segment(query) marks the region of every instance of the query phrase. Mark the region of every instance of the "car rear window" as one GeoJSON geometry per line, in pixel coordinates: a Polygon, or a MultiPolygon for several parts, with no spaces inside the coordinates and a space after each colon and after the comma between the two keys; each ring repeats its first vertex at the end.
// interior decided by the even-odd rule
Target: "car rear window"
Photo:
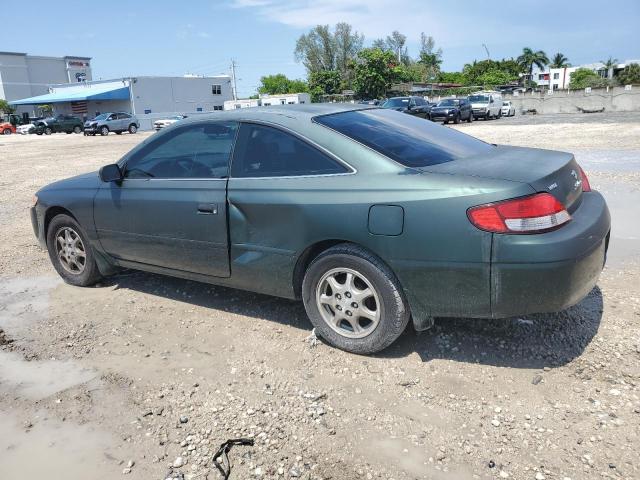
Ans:
{"type": "Polygon", "coordinates": [[[344,112],[315,117],[315,121],[363,144],[405,166],[417,168],[443,163],[489,152],[493,146],[468,135],[401,112],[384,109],[369,109],[365,110],[344,112]]]}

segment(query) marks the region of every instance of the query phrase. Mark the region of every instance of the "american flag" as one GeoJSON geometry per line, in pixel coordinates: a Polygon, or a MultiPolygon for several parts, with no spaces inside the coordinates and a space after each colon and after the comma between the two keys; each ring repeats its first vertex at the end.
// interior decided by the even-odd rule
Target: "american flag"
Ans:
{"type": "Polygon", "coordinates": [[[87,101],[74,101],[76,102],[71,102],[71,106],[73,114],[85,114],[88,112],[87,105],[87,101]]]}

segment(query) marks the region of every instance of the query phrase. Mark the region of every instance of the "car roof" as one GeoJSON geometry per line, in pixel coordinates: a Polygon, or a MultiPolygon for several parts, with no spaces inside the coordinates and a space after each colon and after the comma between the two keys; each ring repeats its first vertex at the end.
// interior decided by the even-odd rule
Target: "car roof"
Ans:
{"type": "Polygon", "coordinates": [[[188,117],[187,121],[192,122],[196,122],[204,120],[219,120],[228,119],[249,121],[253,120],[258,121],[277,121],[279,118],[288,120],[287,123],[291,121],[310,121],[313,117],[337,113],[377,108],[371,105],[332,103],[321,103],[315,104],[276,105],[270,106],[255,107],[214,112],[188,117]]]}

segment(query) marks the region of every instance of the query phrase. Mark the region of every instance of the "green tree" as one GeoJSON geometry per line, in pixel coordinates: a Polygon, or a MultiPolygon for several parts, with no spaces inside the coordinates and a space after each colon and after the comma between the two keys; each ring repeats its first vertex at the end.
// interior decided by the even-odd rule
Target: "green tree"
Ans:
{"type": "Polygon", "coordinates": [[[309,76],[315,72],[336,70],[340,72],[341,77],[344,82],[350,84],[349,76],[351,72],[349,65],[356,58],[357,54],[362,48],[364,36],[353,30],[352,26],[343,22],[335,25],[333,32],[328,25],[318,25],[307,33],[302,35],[298,38],[294,52],[296,61],[302,62],[309,76]]]}
{"type": "Polygon", "coordinates": [[[603,69],[606,71],[606,77],[611,79],[613,76],[613,69],[618,63],[618,59],[610,56],[607,60],[601,60],[601,63],[605,64],[603,69]]]}
{"type": "Polygon", "coordinates": [[[435,49],[435,41],[432,36],[427,36],[423,31],[421,34],[421,47],[420,49],[418,63],[424,65],[425,69],[425,76],[424,80],[428,81],[435,79],[440,70],[440,66],[442,62],[442,49],[435,49]]]}
{"type": "Polygon", "coordinates": [[[9,105],[8,101],[3,99],[0,99],[0,112],[3,112],[8,114],[11,113],[15,112],[15,108],[13,106],[9,105]]]}
{"type": "Polygon", "coordinates": [[[518,79],[518,74],[522,72],[523,67],[516,61],[512,59],[497,60],[489,60],[474,61],[470,64],[466,64],[463,68],[464,83],[467,85],[497,85],[506,84],[518,79]]]}
{"type": "Polygon", "coordinates": [[[568,59],[564,54],[560,53],[556,53],[553,57],[550,64],[550,68],[561,68],[570,67],[570,62],[569,64],[568,59]]]}
{"type": "Polygon", "coordinates": [[[569,86],[570,89],[581,89],[589,87],[599,87],[606,86],[608,82],[597,74],[597,73],[587,68],[579,68],[572,73],[569,86]]]}
{"type": "Polygon", "coordinates": [[[440,83],[455,83],[464,85],[467,84],[467,79],[465,75],[461,72],[442,72],[442,71],[437,74],[436,81],[440,83]]]}
{"type": "Polygon", "coordinates": [[[618,77],[619,82],[624,85],[633,84],[640,84],[640,64],[636,63],[632,63],[625,66],[623,70],[619,72],[618,77]]]}
{"type": "Polygon", "coordinates": [[[322,100],[322,95],[335,94],[340,93],[341,89],[341,76],[339,72],[335,70],[328,71],[321,71],[310,73],[308,81],[309,90],[312,96],[312,101],[316,102],[322,100]]]}
{"type": "Polygon", "coordinates": [[[523,53],[516,59],[520,64],[528,73],[530,82],[532,80],[533,72],[533,67],[536,66],[540,69],[542,69],[549,64],[549,60],[545,52],[541,50],[534,51],[530,48],[527,47],[523,48],[523,53]]]}
{"type": "Polygon", "coordinates": [[[385,51],[377,48],[368,48],[360,51],[354,65],[354,78],[353,85],[357,96],[361,98],[380,98],[384,96],[397,75],[395,69],[398,65],[397,59],[393,52],[389,51],[385,51]]]}
{"type": "Polygon", "coordinates": [[[386,43],[388,50],[392,51],[396,56],[398,63],[409,63],[410,60],[405,46],[407,37],[396,30],[397,31],[393,31],[391,35],[386,37],[386,43]]]}
{"type": "Polygon", "coordinates": [[[281,94],[307,92],[308,90],[308,84],[302,80],[293,80],[289,79],[283,74],[277,74],[260,77],[260,85],[257,90],[261,94],[281,94]]]}

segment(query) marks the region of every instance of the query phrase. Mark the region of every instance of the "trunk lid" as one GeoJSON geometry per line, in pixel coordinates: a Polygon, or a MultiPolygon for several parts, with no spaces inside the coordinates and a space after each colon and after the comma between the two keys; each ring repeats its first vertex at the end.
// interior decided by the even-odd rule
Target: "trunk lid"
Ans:
{"type": "Polygon", "coordinates": [[[526,183],[538,192],[547,192],[556,197],[571,213],[578,206],[582,193],[582,186],[580,169],[572,154],[564,152],[529,148],[505,146],[497,146],[492,153],[420,168],[424,172],[455,174],[505,180],[526,183]]]}

